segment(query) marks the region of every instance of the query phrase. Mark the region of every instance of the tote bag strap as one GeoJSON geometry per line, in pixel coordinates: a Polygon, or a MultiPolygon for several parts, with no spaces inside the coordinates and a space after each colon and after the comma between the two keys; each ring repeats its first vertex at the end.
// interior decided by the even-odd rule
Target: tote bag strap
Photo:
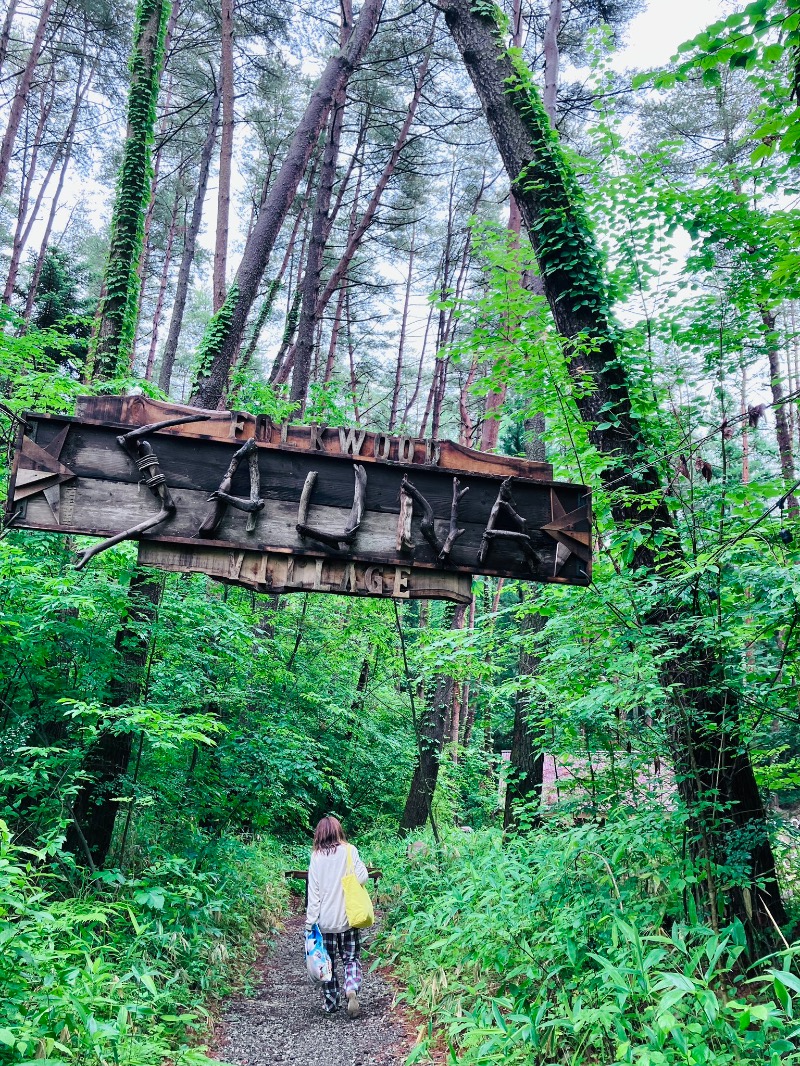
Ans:
{"type": "Polygon", "coordinates": [[[352,846],[348,845],[347,848],[347,854],[346,875],[355,875],[354,863],[353,856],[353,851],[352,846]]]}

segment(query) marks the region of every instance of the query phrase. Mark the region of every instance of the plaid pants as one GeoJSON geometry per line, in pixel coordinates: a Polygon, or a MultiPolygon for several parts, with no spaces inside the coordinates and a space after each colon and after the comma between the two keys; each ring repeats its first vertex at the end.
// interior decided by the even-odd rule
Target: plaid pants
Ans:
{"type": "Polygon", "coordinates": [[[325,948],[330,956],[332,965],[332,980],[322,985],[326,1007],[332,1008],[339,1005],[339,984],[336,971],[336,960],[337,950],[342,959],[344,968],[344,987],[345,995],[352,991],[359,992],[362,984],[362,969],[360,961],[360,933],[358,929],[350,929],[342,933],[322,933],[325,948]]]}

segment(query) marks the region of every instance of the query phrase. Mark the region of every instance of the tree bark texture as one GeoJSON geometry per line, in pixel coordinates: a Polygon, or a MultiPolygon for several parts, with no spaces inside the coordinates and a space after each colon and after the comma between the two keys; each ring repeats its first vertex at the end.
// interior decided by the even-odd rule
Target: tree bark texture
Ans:
{"type": "MultiPolygon", "coordinates": [[[[534,722],[529,692],[519,692],[516,698],[510,761],[510,771],[507,784],[504,814],[504,829],[512,828],[516,823],[515,803],[534,803],[538,806],[541,800],[544,761],[543,738],[534,722]]],[[[520,629],[523,640],[543,630],[546,620],[540,614],[530,613],[524,616],[520,629]]],[[[525,648],[524,643],[519,657],[519,676],[532,676],[536,674],[539,663],[538,656],[525,648]]]]}
{"type": "MultiPolygon", "coordinates": [[[[98,735],[84,757],[83,769],[87,777],[76,797],[72,809],[74,822],[67,836],[67,847],[75,854],[77,861],[89,863],[87,848],[94,866],[102,867],[107,860],[111,847],[115,822],[120,805],[118,798],[122,779],[128,770],[134,735],[131,731],[118,733],[104,728],[98,735]]],[[[161,583],[138,569],[132,578],[128,596],[128,612],[117,633],[114,644],[120,665],[110,681],[110,707],[117,707],[136,702],[141,696],[149,650],[149,631],[160,599],[161,583]]]]}
{"type": "Polygon", "coordinates": [[[347,290],[344,285],[339,292],[332,325],[326,362],[323,378],[324,383],[330,381],[334,370],[336,354],[341,326],[345,300],[347,290]]]}
{"type": "MultiPolygon", "coordinates": [[[[645,528],[646,534],[633,559],[632,567],[664,577],[683,560],[657,471],[648,459],[648,439],[633,411],[625,367],[616,346],[601,259],[582,205],[580,190],[564,158],[528,72],[520,60],[504,51],[493,16],[474,11],[469,0],[443,0],[446,22],[468,70],[509,177],[538,261],[543,285],[558,333],[563,337],[566,363],[576,382],[591,377],[594,389],[577,388],[574,399],[581,417],[589,426],[589,440],[608,461],[602,477],[611,496],[614,521],[645,528]],[[666,534],[666,545],[656,557],[651,539],[654,533],[666,534]]],[[[725,862],[733,849],[744,848],[749,852],[752,908],[743,889],[730,889],[726,902],[728,916],[736,915],[749,926],[771,930],[771,916],[780,924],[785,918],[763,806],[749,755],[738,730],[737,693],[728,680],[722,655],[698,640],[666,636],[662,677],[678,704],[668,730],[679,791],[692,817],[692,847],[699,861],[707,854],[713,862],[725,862]]],[[[689,619],[690,609],[673,605],[653,611],[648,623],[657,626],[689,619]]],[[[711,891],[707,902],[711,911],[716,904],[711,891]]]]}
{"type": "Polygon", "coordinates": [[[282,384],[287,381],[291,368],[291,351],[299,317],[302,294],[302,290],[298,287],[295,291],[285,320],[284,329],[280,345],[275,357],[269,378],[270,384],[282,384]]]}
{"type": "Polygon", "coordinates": [[[374,219],[382,197],[395,170],[403,149],[407,141],[419,103],[430,61],[435,23],[434,19],[426,49],[416,73],[414,92],[408,106],[407,113],[384,168],[360,220],[350,233],[347,244],[322,293],[316,311],[317,319],[321,318],[330,300],[344,279],[351,263],[374,219]]]}
{"type": "MultiPolygon", "coordinates": [[[[333,102],[328,134],[323,154],[320,177],[307,252],[305,273],[303,277],[301,306],[296,339],[290,401],[297,403],[300,416],[305,410],[314,352],[314,338],[322,316],[317,314],[317,308],[325,249],[332,225],[331,203],[335,181],[346,102],[346,82],[340,88],[333,102]]],[[[352,10],[348,0],[342,6],[342,19],[340,33],[340,48],[345,46],[352,30],[352,10]]]]}
{"type": "Polygon", "coordinates": [[[86,377],[102,380],[126,375],[130,370],[138,312],[139,282],[138,268],[142,251],[145,213],[149,201],[151,182],[151,151],[156,118],[156,108],[164,50],[164,39],[170,7],[169,0],[139,0],[134,35],[126,137],[111,226],[111,238],[102,296],[97,312],[86,377]]]}
{"type": "Polygon", "coordinates": [[[236,371],[241,372],[249,365],[255,352],[261,332],[271,312],[292,257],[301,222],[305,215],[314,181],[316,165],[312,164],[309,173],[305,192],[294,223],[279,270],[269,284],[266,295],[252,328],[251,336],[246,349],[236,365],[236,371]]]}
{"type": "Polygon", "coordinates": [[[249,312],[254,302],[273,247],[335,98],[359,64],[376,30],[383,0],[364,0],[359,17],[346,46],[330,59],[321,76],[293,138],[286,156],[246,243],[241,262],[225,303],[210,324],[199,353],[200,367],[191,402],[198,406],[216,410],[227,393],[229,375],[242,341],[249,312]]]}
{"type": "MultiPolygon", "coordinates": [[[[43,0],[40,16],[25,66],[18,81],[9,111],[7,124],[0,148],[0,194],[2,194],[6,184],[15,142],[35,72],[44,44],[48,23],[54,0],[43,0]]],[[[10,34],[10,21],[7,29],[10,34]]]]}
{"type": "MultiPolygon", "coordinates": [[[[141,314],[147,289],[151,250],[150,235],[159,190],[160,168],[173,89],[173,78],[171,74],[168,80],[160,131],[160,144],[154,153],[150,184],[151,191],[145,216],[139,272],[140,286],[137,308],[137,329],[134,337],[133,350],[135,350],[139,335],[139,318],[141,314]]],[[[166,50],[164,63],[166,67],[166,50]]],[[[176,10],[173,5],[173,15],[176,10]]],[[[168,21],[172,22],[172,15],[168,21]]]]}
{"type": "Polygon", "coordinates": [[[395,427],[399,406],[399,399],[402,380],[404,353],[411,291],[415,250],[415,241],[416,235],[414,226],[412,227],[407,274],[399,340],[397,360],[388,429],[390,434],[395,427]]]}
{"type": "Polygon", "coordinates": [[[227,256],[231,191],[231,177],[234,129],[234,99],[233,22],[234,0],[221,0],[221,59],[220,68],[222,111],[218,181],[216,235],[213,268],[213,311],[217,312],[225,301],[227,256]]]}
{"type": "MultiPolygon", "coordinates": [[[[454,679],[446,675],[438,675],[436,680],[432,697],[421,715],[417,726],[418,738],[418,752],[417,761],[400,825],[400,831],[406,833],[422,827],[430,816],[444,743],[447,723],[450,717],[454,690],[454,679]]],[[[466,605],[458,605],[453,609],[450,630],[463,629],[466,605]]]]}
{"type": "MultiPolygon", "coordinates": [[[[760,310],[764,333],[770,372],[770,385],[772,396],[776,430],[776,439],[784,484],[787,491],[794,485],[795,479],[792,439],[786,405],[784,401],[783,374],[776,330],[776,316],[763,305],[760,310]]],[[[793,492],[787,497],[787,509],[790,516],[795,518],[798,514],[798,501],[793,492]]]]}
{"type": "Polygon", "coordinates": [[[318,322],[317,309],[325,247],[329,233],[329,212],[336,175],[336,168],[345,109],[344,90],[343,86],[335,101],[323,158],[306,260],[306,267],[303,279],[301,304],[295,348],[295,356],[290,399],[299,405],[300,416],[304,412],[310,379],[315,330],[318,322]]]}
{"type": "Polygon", "coordinates": [[[177,228],[177,222],[181,199],[180,189],[176,189],[162,268],[160,275],[158,294],[153,312],[151,335],[144,375],[145,379],[149,381],[153,380],[153,375],[159,332],[172,260],[172,251],[177,228]]]}
{"type": "Polygon", "coordinates": [[[159,373],[158,385],[168,395],[188,294],[190,277],[200,228],[210,169],[218,129],[220,105],[220,93],[216,92],[213,99],[208,130],[201,151],[196,190],[193,202],[191,218],[185,234],[168,335],[166,340],[159,373]]]}
{"type": "Polygon", "coordinates": [[[562,0],[550,0],[548,19],[543,39],[543,48],[545,63],[545,71],[543,101],[543,107],[553,127],[556,125],[556,113],[560,55],[559,51],[558,38],[562,17],[562,0]]]}
{"type": "MultiPolygon", "coordinates": [[[[48,216],[42,240],[29,287],[23,317],[27,322],[30,318],[37,292],[58,207],[66,176],[71,160],[80,109],[92,83],[100,61],[99,51],[94,59],[85,83],[82,84],[79,76],[72,110],[66,131],[59,147],[54,156],[54,163],[60,158],[61,164],[57,185],[51,200],[48,216]]],[[[79,70],[83,71],[83,61],[79,70]]],[[[37,213],[39,202],[37,197],[37,213]]]]}
{"type": "Polygon", "coordinates": [[[39,153],[46,124],[53,106],[55,95],[55,82],[49,78],[50,98],[46,98],[46,85],[41,87],[39,93],[39,111],[37,124],[29,154],[27,144],[23,159],[23,172],[16,223],[12,243],[11,258],[5,287],[2,299],[5,304],[10,303],[14,290],[23,250],[29,234],[48,179],[54,167],[54,161],[40,189],[33,212],[29,213],[30,197],[37,168],[39,153]]]}
{"type": "Polygon", "coordinates": [[[13,21],[17,6],[17,0],[9,0],[2,28],[0,32],[0,74],[2,73],[7,55],[13,21]]]}

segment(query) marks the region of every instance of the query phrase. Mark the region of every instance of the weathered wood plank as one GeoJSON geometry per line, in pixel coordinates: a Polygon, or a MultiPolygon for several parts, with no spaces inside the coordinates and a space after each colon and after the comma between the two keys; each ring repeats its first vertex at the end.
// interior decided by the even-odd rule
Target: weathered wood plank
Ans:
{"type": "MultiPolygon", "coordinates": [[[[351,558],[369,564],[385,560],[388,564],[441,569],[434,551],[420,532],[421,515],[415,513],[412,521],[413,553],[405,553],[397,550],[397,512],[367,510],[354,542],[346,551],[337,551],[297,532],[298,502],[271,499],[255,517],[254,532],[246,532],[247,515],[230,507],[210,539],[197,536],[209,506],[205,491],[170,488],[177,512],[172,519],[149,532],[148,539],[192,542],[240,549],[351,558]]],[[[60,524],[41,494],[26,501],[25,527],[107,536],[133,526],[159,512],[160,505],[150,492],[130,483],[80,477],[61,486],[60,524]]],[[[510,541],[495,541],[479,571],[485,573],[534,579],[521,551],[510,541]]],[[[447,569],[472,574],[476,566],[485,526],[484,521],[470,522],[463,520],[464,534],[454,544],[447,569]]],[[[350,513],[350,507],[311,506],[308,519],[313,525],[332,530],[343,530],[350,513]]],[[[542,573],[535,578],[544,581],[555,568],[558,541],[539,530],[531,529],[531,543],[542,559],[542,573]]],[[[575,557],[566,562],[560,577],[580,580],[585,562],[575,557]]],[[[449,531],[449,517],[435,520],[436,534],[443,543],[449,531]]]]}
{"type": "Polygon", "coordinates": [[[420,438],[333,427],[274,426],[265,418],[242,412],[207,412],[197,408],[159,401],[142,396],[95,396],[79,398],[77,408],[79,419],[129,426],[139,426],[182,415],[205,414],[207,421],[163,431],[165,435],[239,443],[255,437],[264,448],[288,447],[320,454],[357,456],[362,463],[387,462],[436,467],[456,473],[469,472],[506,477],[510,475],[544,481],[552,480],[552,465],[518,458],[479,452],[450,441],[431,441],[420,438]]]}
{"type": "MultiPolygon", "coordinates": [[[[319,471],[312,505],[351,507],[353,495],[353,462],[337,457],[261,450],[259,445],[259,464],[262,498],[298,501],[309,470],[319,471]]],[[[199,448],[197,441],[172,437],[166,432],[152,435],[153,446],[172,488],[189,488],[211,493],[219,488],[237,445],[211,441],[199,448]]],[[[140,475],[116,441],[117,432],[111,428],[73,424],[62,453],[62,460],[77,476],[136,483],[140,475]]],[[[467,474],[459,479],[470,490],[459,507],[459,521],[486,523],[502,480],[498,475],[467,474]]],[[[367,509],[399,514],[403,468],[382,465],[368,470],[367,509]]],[[[449,520],[452,501],[452,479],[437,470],[421,468],[412,472],[410,479],[430,503],[437,518],[449,520]]],[[[551,517],[550,484],[517,478],[513,484],[513,494],[533,525],[546,523],[551,517]]],[[[556,484],[566,512],[580,507],[587,493],[580,485],[556,484]]],[[[246,496],[250,488],[247,466],[243,464],[233,478],[231,493],[246,496]]],[[[38,436],[44,440],[60,431],[61,422],[47,419],[39,421],[38,436]]]]}
{"type": "Polygon", "coordinates": [[[215,579],[267,593],[312,592],[404,599],[415,598],[444,599],[463,604],[470,603],[472,578],[466,574],[421,569],[407,565],[395,566],[310,556],[283,555],[275,553],[174,545],[141,540],[138,555],[138,564],[174,572],[203,573],[215,579]]]}
{"type": "MultiPolygon", "coordinates": [[[[503,456],[503,471],[460,473],[413,461],[421,442],[352,430],[325,430],[320,427],[260,427],[254,419],[252,436],[244,436],[242,420],[232,420],[222,411],[206,420],[147,432],[147,455],[164,475],[176,509],[141,536],[167,546],[180,556],[179,546],[313,559],[317,569],[326,560],[359,564],[375,578],[375,566],[465,575],[477,572],[522,579],[586,585],[591,580],[591,523],[588,492],[583,486],[510,476],[503,456]],[[271,438],[290,438],[295,429],[306,436],[302,447],[289,447],[271,438]],[[328,435],[338,439],[338,454],[328,452],[328,435]],[[384,460],[393,450],[412,464],[384,460]],[[371,461],[363,453],[371,440],[375,453],[371,461]],[[215,433],[199,434],[209,424],[215,433]]],[[[141,485],[136,453],[119,445],[125,426],[56,416],[29,415],[29,436],[20,439],[13,471],[19,477],[17,526],[118,538],[162,512],[157,499],[141,485]],[[36,458],[70,479],[49,488],[47,499],[35,486],[36,458]]],[[[129,398],[97,397],[82,405],[82,410],[109,417],[139,413],[138,424],[146,419],[185,418],[192,409],[129,398]]],[[[475,454],[461,448],[471,461],[475,454]]]]}

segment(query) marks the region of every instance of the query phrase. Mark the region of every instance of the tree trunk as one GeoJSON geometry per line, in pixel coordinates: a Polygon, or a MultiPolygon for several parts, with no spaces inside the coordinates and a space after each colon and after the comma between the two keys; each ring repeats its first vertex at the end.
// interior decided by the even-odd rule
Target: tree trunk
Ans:
{"type": "Polygon", "coordinates": [[[461,682],[456,682],[454,685],[449,727],[451,750],[451,756],[453,763],[457,765],[459,761],[459,744],[460,728],[462,708],[462,697],[463,687],[461,682]]]}
{"type": "Polygon", "coordinates": [[[288,356],[297,327],[300,311],[300,304],[302,297],[302,291],[298,286],[295,290],[290,307],[287,314],[280,346],[276,355],[270,375],[269,380],[271,384],[282,384],[287,381],[290,370],[288,356]]]}
{"type": "MultiPolygon", "coordinates": [[[[496,449],[499,436],[500,423],[499,412],[505,400],[508,385],[502,380],[486,397],[481,433],[480,451],[488,452],[496,449]]],[[[511,248],[518,248],[522,222],[521,214],[513,192],[509,192],[509,216],[507,228],[512,235],[511,248]]],[[[514,0],[512,16],[512,47],[520,49],[522,42],[522,0],[514,0]]],[[[545,35],[545,45],[553,20],[554,8],[558,7],[558,16],[560,20],[561,0],[550,0],[550,14],[545,35]]],[[[556,48],[555,79],[558,74],[558,53],[556,48]]],[[[554,114],[548,112],[551,122],[555,124],[554,114]]],[[[545,58],[547,63],[548,50],[545,46],[545,58]]],[[[545,83],[548,78],[546,65],[545,83]]]]}
{"type": "MultiPolygon", "coordinates": [[[[792,440],[784,397],[783,381],[780,352],[776,330],[776,315],[761,304],[759,309],[764,330],[764,336],[770,371],[770,382],[775,420],[777,445],[784,484],[787,490],[791,489],[795,481],[792,440]]],[[[797,497],[791,492],[787,499],[787,509],[790,517],[797,517],[799,510],[797,497]]]]}
{"type": "Polygon", "coordinates": [[[556,127],[556,117],[557,95],[559,72],[559,57],[558,34],[560,29],[562,16],[562,0],[550,0],[548,20],[543,39],[543,48],[545,63],[545,71],[543,101],[543,106],[552,126],[556,127]]]}
{"type": "MultiPolygon", "coordinates": [[[[454,689],[454,678],[440,674],[436,679],[432,698],[420,716],[417,726],[418,756],[409,792],[400,824],[401,834],[423,827],[430,816],[438,776],[440,760],[443,748],[447,720],[450,716],[454,689]]],[[[450,630],[458,630],[463,628],[466,609],[465,605],[457,605],[452,610],[450,630]]]]}
{"type": "MultiPolygon", "coordinates": [[[[130,732],[116,733],[110,730],[102,730],[85,755],[83,769],[87,777],[74,800],[72,811],[74,821],[67,835],[67,846],[75,855],[77,860],[98,867],[104,866],[110,851],[122,780],[128,769],[134,733],[130,732]]],[[[120,666],[111,679],[109,705],[113,708],[135,703],[141,698],[149,651],[149,632],[160,598],[161,584],[138,569],[132,577],[128,595],[127,616],[123,619],[114,642],[120,666]],[[142,636],[142,626],[146,627],[147,636],[142,636]]]]}
{"type": "Polygon", "coordinates": [[[325,369],[323,379],[324,383],[329,382],[333,374],[338,340],[340,332],[346,292],[347,292],[346,286],[342,286],[339,291],[330,337],[325,369]]]}
{"type": "MultiPolygon", "coordinates": [[[[631,565],[666,580],[682,558],[656,468],[644,458],[649,452],[648,440],[632,409],[626,373],[610,323],[610,307],[600,257],[583,208],[579,187],[562,154],[528,72],[521,60],[503,51],[492,16],[474,11],[470,0],[443,0],[446,22],[468,70],[507,171],[538,261],[544,289],[558,331],[563,338],[568,370],[581,384],[591,377],[595,388],[577,388],[574,399],[583,420],[590,425],[588,437],[607,462],[602,477],[610,495],[615,522],[640,527],[645,534],[631,565]],[[656,532],[667,538],[658,555],[652,543],[656,532]]],[[[669,736],[680,794],[690,813],[692,843],[697,861],[724,862],[734,849],[749,851],[752,907],[743,888],[730,889],[726,903],[727,915],[767,931],[785,919],[764,810],[751,763],[739,729],[736,691],[726,678],[726,664],[718,652],[690,636],[679,638],[666,632],[662,677],[678,706],[670,725],[669,736]],[[707,797],[717,797],[710,809],[707,797]]],[[[678,620],[686,634],[692,609],[672,603],[654,611],[649,623],[666,626],[678,620]]],[[[716,920],[713,876],[709,881],[707,901],[712,920],[716,920]]]]}
{"type": "Polygon", "coordinates": [[[226,273],[231,187],[234,126],[234,100],[233,23],[234,0],[221,0],[221,61],[220,68],[222,111],[218,181],[216,236],[213,266],[213,311],[217,312],[224,304],[226,292],[226,273]]]}
{"type": "MultiPolygon", "coordinates": [[[[158,194],[161,161],[173,88],[173,77],[169,76],[162,117],[159,144],[154,156],[150,184],[150,194],[144,222],[141,257],[139,268],[139,294],[137,302],[137,326],[132,348],[135,353],[139,335],[140,317],[146,294],[151,250],[150,235],[158,194]]],[[[169,23],[172,23],[177,7],[174,3],[169,23]]],[[[164,64],[166,68],[166,50],[164,64]]],[[[169,27],[166,35],[169,36],[169,27]]]]}
{"type": "MultiPolygon", "coordinates": [[[[83,85],[78,80],[73,106],[64,140],[60,149],[62,161],[57,186],[52,198],[46,225],[27,295],[23,318],[29,321],[38,289],[58,206],[71,159],[80,108],[92,82],[99,64],[99,52],[94,60],[86,81],[83,85]]],[[[54,160],[58,158],[59,152],[54,155],[54,160]]]]}
{"type": "Polygon", "coordinates": [[[168,395],[188,295],[191,270],[202,219],[203,208],[207,189],[210,165],[216,139],[221,97],[217,91],[213,100],[208,130],[201,152],[196,191],[193,203],[191,218],[185,236],[168,334],[162,357],[158,383],[161,390],[168,395]]]}
{"type": "Polygon", "coordinates": [[[750,449],[749,444],[748,414],[747,393],[747,373],[745,364],[743,362],[742,367],[742,376],[740,406],[740,413],[742,429],[741,434],[742,462],[742,484],[749,484],[750,479],[749,456],[750,449]]]}
{"type": "MultiPolygon", "coordinates": [[[[448,311],[440,309],[437,360],[431,392],[420,432],[423,437],[429,412],[431,417],[431,437],[438,440],[439,435],[451,355],[447,348],[454,335],[456,320],[454,310],[462,294],[467,274],[471,244],[471,233],[466,233],[459,271],[455,279],[454,291],[451,295],[444,285],[442,289],[442,302],[450,295],[454,297],[452,305],[448,311]]],[[[476,202],[476,209],[481,193],[480,192],[476,202]]]]}
{"type": "Polygon", "coordinates": [[[199,353],[200,368],[191,403],[210,409],[216,409],[227,392],[229,374],[242,340],[248,315],[256,296],[273,247],[335,98],[359,64],[375,32],[383,0],[364,0],[358,20],[346,46],[329,60],[295,133],[284,161],[245,246],[240,266],[225,303],[209,325],[199,353]]]}
{"type": "MultiPolygon", "coordinates": [[[[0,148],[0,195],[4,191],[8,176],[15,141],[36,68],[43,48],[48,23],[54,0],[43,0],[41,12],[26,64],[20,77],[10,107],[8,121],[0,148]]],[[[10,21],[7,27],[10,34],[10,21]]]]}
{"type": "Polygon", "coordinates": [[[282,281],[291,260],[298,232],[309,201],[315,173],[315,166],[312,166],[308,178],[305,195],[298,211],[280,268],[275,278],[271,281],[264,301],[254,324],[251,337],[246,350],[236,365],[236,369],[239,374],[250,364],[262,330],[271,312],[276,297],[281,287],[282,281]]]}
{"type": "MultiPolygon", "coordinates": [[[[325,246],[330,232],[329,213],[335,180],[345,108],[346,83],[342,83],[333,102],[328,136],[325,145],[303,279],[300,315],[298,324],[290,400],[298,405],[298,412],[301,418],[304,411],[308,392],[314,348],[314,335],[321,316],[317,314],[317,308],[325,246]]],[[[340,46],[344,49],[352,29],[352,14],[347,3],[342,5],[342,22],[340,34],[340,46]]]]}
{"type": "Polygon", "coordinates": [[[180,203],[180,182],[176,190],[171,218],[164,255],[164,260],[160,277],[159,289],[153,315],[151,336],[144,376],[147,381],[152,381],[160,325],[169,277],[169,273],[172,260],[172,250],[177,227],[177,220],[180,203]]]}
{"type": "MultiPolygon", "coordinates": [[[[499,437],[500,421],[499,413],[505,400],[507,389],[506,381],[500,381],[487,395],[484,408],[484,416],[481,428],[481,437],[480,450],[486,452],[495,451],[499,437]]],[[[513,235],[511,241],[511,248],[518,248],[522,219],[515,197],[510,192],[509,218],[507,226],[509,233],[513,235]]],[[[508,363],[504,357],[502,361],[504,366],[508,363]]],[[[523,283],[520,277],[519,284],[523,283]]]]}
{"type": "MultiPolygon", "coordinates": [[[[112,218],[112,239],[104,287],[97,318],[96,346],[85,376],[101,380],[126,370],[136,324],[136,306],[139,290],[138,266],[141,253],[145,213],[150,191],[150,154],[169,5],[168,0],[139,0],[135,25],[127,131],[117,197],[112,218]]],[[[118,805],[119,780],[128,770],[133,734],[102,730],[84,758],[85,780],[72,806],[73,822],[67,843],[79,860],[85,858],[89,865],[101,866],[109,855],[118,805]]],[[[141,698],[149,647],[151,627],[161,595],[161,583],[137,568],[131,579],[126,613],[114,641],[121,667],[110,678],[110,705],[118,708],[141,698]]]]}
{"type": "Polygon", "coordinates": [[[124,376],[130,372],[133,343],[138,316],[139,278],[138,272],[143,242],[144,217],[150,194],[151,152],[164,47],[164,37],[170,5],[168,0],[138,0],[131,65],[131,83],[128,104],[128,121],[117,195],[111,222],[111,239],[101,301],[96,316],[86,377],[104,380],[124,376]]]}
{"type": "MultiPolygon", "coordinates": [[[[249,365],[255,352],[260,335],[272,311],[276,297],[280,291],[282,279],[280,274],[269,282],[268,289],[253,326],[251,338],[246,349],[236,365],[237,379],[241,383],[241,374],[249,365]]],[[[233,397],[233,391],[229,396],[233,397]]]]}
{"type": "MultiPolygon", "coordinates": [[[[529,692],[518,692],[516,698],[509,773],[506,792],[503,824],[505,829],[512,828],[516,823],[515,803],[540,803],[543,780],[544,754],[542,730],[536,727],[529,692]]],[[[524,616],[519,632],[523,642],[519,657],[518,672],[520,677],[536,675],[539,664],[538,656],[525,648],[525,639],[542,631],[547,621],[541,614],[529,613],[524,616]]]]}
{"type": "Polygon", "coordinates": [[[384,192],[395,170],[402,151],[407,141],[419,103],[431,56],[433,35],[436,21],[434,17],[425,53],[416,72],[414,93],[409,104],[404,122],[399,132],[389,157],[360,221],[356,226],[349,237],[347,245],[331,275],[320,298],[316,313],[320,318],[346,274],[352,261],[373,221],[384,192]]]}
{"type": "Polygon", "coordinates": [[[388,429],[391,434],[395,426],[397,418],[399,403],[399,397],[402,380],[404,349],[406,336],[414,262],[416,230],[413,225],[409,250],[408,268],[398,348],[397,360],[388,429]]]}
{"type": "Polygon", "coordinates": [[[360,415],[357,394],[358,381],[355,366],[355,352],[352,331],[353,320],[351,315],[350,288],[349,282],[346,278],[343,285],[345,291],[344,304],[345,324],[350,375],[351,395],[356,426],[360,423],[360,415]]]}
{"type": "Polygon", "coordinates": [[[432,303],[429,308],[417,369],[417,373],[414,390],[405,408],[402,421],[404,426],[408,426],[411,410],[417,400],[421,386],[428,339],[434,312],[434,306],[432,303]]]}
{"type": "Polygon", "coordinates": [[[38,122],[30,152],[30,157],[24,166],[23,179],[21,185],[18,212],[12,244],[12,249],[8,275],[2,299],[4,303],[9,304],[13,295],[22,254],[29,235],[48,180],[54,169],[56,156],[55,155],[38,195],[33,210],[29,215],[30,196],[37,167],[39,153],[46,124],[53,105],[55,93],[55,82],[50,78],[50,99],[45,101],[45,86],[41,88],[39,95],[40,102],[38,122]]]}
{"type": "Polygon", "coordinates": [[[2,29],[0,32],[0,74],[2,73],[7,55],[13,20],[16,10],[18,0],[8,0],[7,8],[2,29]]]}
{"type": "MultiPolygon", "coordinates": [[[[22,250],[26,247],[36,221],[50,181],[57,167],[69,134],[69,126],[62,136],[53,154],[46,173],[40,185],[33,207],[28,214],[26,225],[22,234],[20,243],[22,250]]],[[[80,90],[85,60],[82,56],[79,68],[78,85],[80,90]]]]}

